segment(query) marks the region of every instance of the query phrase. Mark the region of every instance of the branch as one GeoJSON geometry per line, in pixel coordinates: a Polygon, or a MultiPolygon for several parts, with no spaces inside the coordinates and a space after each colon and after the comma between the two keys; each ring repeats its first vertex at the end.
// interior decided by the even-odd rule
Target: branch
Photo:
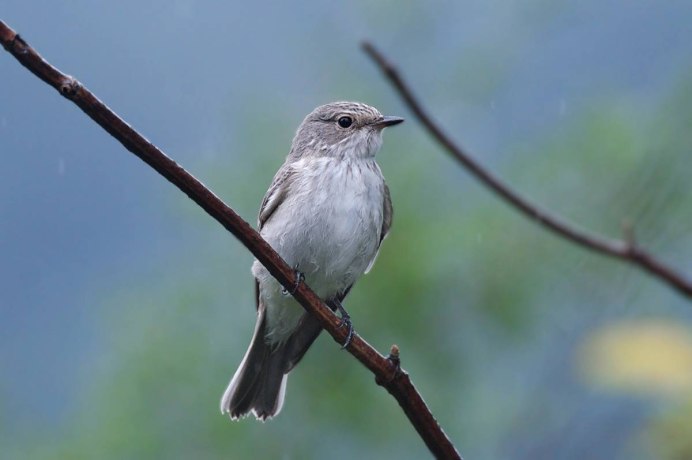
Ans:
{"type": "Polygon", "coordinates": [[[611,240],[590,232],[570,223],[529,201],[487,170],[466,151],[453,141],[432,119],[424,109],[394,66],[370,42],[364,42],[362,46],[364,51],[377,65],[410,109],[431,135],[448,153],[494,193],[533,221],[559,236],[587,249],[629,263],[646,271],[688,298],[692,298],[692,282],[635,244],[633,240],[611,240]]]}
{"type": "MultiPolygon", "coordinates": [[[[286,263],[253,228],[200,182],[131,127],[73,77],[64,74],[46,61],[13,30],[0,20],[0,41],[5,49],[17,59],[23,66],[81,108],[86,114],[115,138],[128,150],[136,155],[183,192],[237,238],[269,271],[290,292],[297,281],[293,270],[286,263]]],[[[398,349],[386,358],[379,353],[356,333],[346,349],[375,375],[377,383],[387,389],[399,403],[412,424],[433,454],[438,458],[459,459],[459,455],[414,387],[407,373],[399,367],[398,349]]],[[[339,328],[340,320],[305,283],[300,283],[293,295],[303,308],[318,319],[322,327],[340,344],[345,342],[347,332],[345,328],[339,328]]]]}

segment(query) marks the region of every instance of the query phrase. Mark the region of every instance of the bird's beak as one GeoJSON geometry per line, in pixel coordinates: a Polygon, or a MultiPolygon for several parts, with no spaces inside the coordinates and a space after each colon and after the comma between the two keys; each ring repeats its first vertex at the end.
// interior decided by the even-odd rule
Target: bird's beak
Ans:
{"type": "Polygon", "coordinates": [[[392,126],[403,122],[404,120],[403,118],[394,116],[385,116],[380,120],[378,121],[373,124],[376,128],[382,129],[386,127],[392,126]]]}

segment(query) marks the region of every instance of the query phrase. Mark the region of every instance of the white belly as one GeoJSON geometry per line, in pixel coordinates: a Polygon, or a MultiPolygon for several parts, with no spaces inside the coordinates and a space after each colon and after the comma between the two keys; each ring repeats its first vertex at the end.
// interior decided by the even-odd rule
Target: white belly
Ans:
{"type": "MultiPolygon", "coordinates": [[[[321,298],[327,299],[336,295],[351,285],[363,274],[378,251],[383,219],[384,184],[379,168],[372,159],[337,160],[329,158],[311,159],[301,177],[293,182],[290,195],[274,212],[261,231],[262,235],[287,262],[305,275],[306,281],[321,298]]],[[[282,294],[280,286],[259,263],[255,262],[253,272],[260,282],[260,291],[267,308],[267,321],[279,341],[293,329],[303,310],[291,297],[282,294]]]]}

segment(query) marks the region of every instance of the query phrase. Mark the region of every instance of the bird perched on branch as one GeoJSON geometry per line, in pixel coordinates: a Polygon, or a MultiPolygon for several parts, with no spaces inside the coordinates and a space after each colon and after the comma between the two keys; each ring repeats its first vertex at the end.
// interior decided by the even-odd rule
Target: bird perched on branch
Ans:
{"type": "MultiPolygon", "coordinates": [[[[382,115],[376,108],[357,102],[335,102],[315,108],[299,126],[286,160],[276,174],[262,202],[258,219],[260,233],[288,264],[295,268],[298,280],[303,279],[332,309],[341,313],[342,323],[349,331],[344,347],[348,346],[352,336],[352,324],[341,303],[357,279],[371,268],[392,222],[392,207],[389,190],[374,156],[382,146],[382,129],[403,122],[402,118],[382,115]]],[[[259,262],[255,261],[251,269],[256,281],[257,320],[251,344],[221,400],[221,411],[236,420],[252,412],[257,419],[265,420],[278,414],[283,405],[287,375],[297,364],[320,333],[321,327],[316,319],[302,308],[259,262]]]]}

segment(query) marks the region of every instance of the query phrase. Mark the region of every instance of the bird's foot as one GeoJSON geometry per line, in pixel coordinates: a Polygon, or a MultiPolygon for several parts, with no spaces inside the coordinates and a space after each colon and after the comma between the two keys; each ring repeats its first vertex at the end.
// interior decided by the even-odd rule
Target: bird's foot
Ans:
{"type": "Polygon", "coordinates": [[[345,342],[343,344],[341,349],[346,349],[351,342],[354,334],[354,329],[351,321],[350,316],[343,306],[340,301],[334,300],[332,303],[336,308],[340,314],[341,318],[338,328],[347,327],[348,331],[345,342]]]}
{"type": "Polygon", "coordinates": [[[297,265],[294,269],[295,281],[293,286],[290,291],[283,286],[281,290],[282,295],[286,296],[290,295],[294,295],[297,290],[299,286],[305,279],[305,277],[303,273],[299,271],[297,265]]]}

